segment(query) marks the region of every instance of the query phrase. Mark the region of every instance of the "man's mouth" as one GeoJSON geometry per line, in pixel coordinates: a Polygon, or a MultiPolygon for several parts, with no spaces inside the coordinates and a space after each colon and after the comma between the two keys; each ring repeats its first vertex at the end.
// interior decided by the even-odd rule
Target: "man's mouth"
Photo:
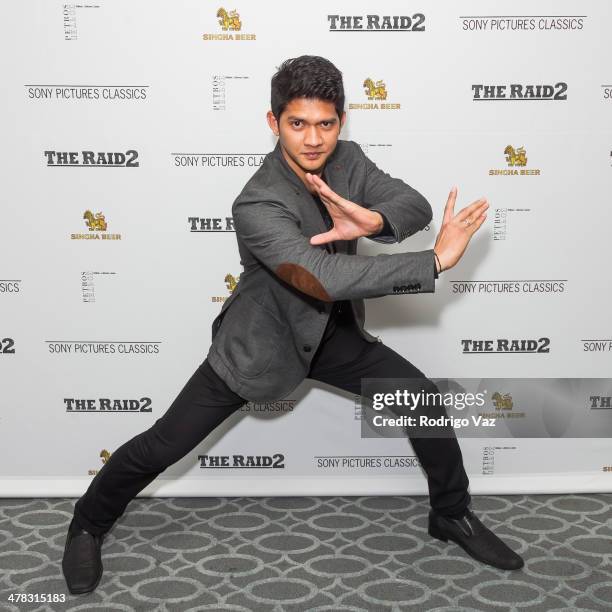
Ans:
{"type": "Polygon", "coordinates": [[[322,152],[310,152],[302,154],[307,158],[307,159],[312,160],[316,159],[322,155],[322,152]]]}

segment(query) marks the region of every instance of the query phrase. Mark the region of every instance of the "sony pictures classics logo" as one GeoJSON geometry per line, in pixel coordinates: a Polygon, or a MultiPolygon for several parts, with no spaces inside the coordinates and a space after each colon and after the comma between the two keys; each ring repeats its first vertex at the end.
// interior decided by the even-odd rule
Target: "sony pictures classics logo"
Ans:
{"type": "Polygon", "coordinates": [[[222,7],[217,10],[216,15],[220,29],[223,33],[219,34],[209,33],[204,33],[202,36],[203,40],[217,40],[221,41],[230,40],[256,40],[256,34],[245,34],[239,33],[242,29],[242,22],[239,13],[234,9],[229,11],[222,7]]]}

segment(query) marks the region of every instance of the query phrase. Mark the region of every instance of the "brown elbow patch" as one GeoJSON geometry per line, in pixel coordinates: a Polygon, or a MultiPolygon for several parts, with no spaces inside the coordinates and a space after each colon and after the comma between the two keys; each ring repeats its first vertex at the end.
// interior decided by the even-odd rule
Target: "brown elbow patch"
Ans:
{"type": "Polygon", "coordinates": [[[288,263],[282,263],[276,269],[276,273],[282,280],[295,287],[301,291],[318,299],[324,301],[333,301],[321,283],[314,275],[304,268],[296,264],[288,263]]]}

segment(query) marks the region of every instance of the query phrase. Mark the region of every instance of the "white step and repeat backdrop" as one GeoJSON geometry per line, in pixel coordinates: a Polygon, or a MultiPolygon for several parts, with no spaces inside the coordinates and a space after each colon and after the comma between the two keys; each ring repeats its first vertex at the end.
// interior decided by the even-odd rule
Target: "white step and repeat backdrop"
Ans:
{"type": "MultiPolygon", "coordinates": [[[[207,0],[172,2],[99,0],[76,5],[47,0],[7,4],[2,21],[0,316],[0,493],[5,496],[79,495],[115,449],[159,419],[205,356],[210,343],[211,323],[242,272],[231,217],[231,203],[275,143],[266,122],[270,78],[282,60],[304,54],[327,56],[344,74],[348,120],[341,137],[359,142],[372,161],[425,194],[435,210],[431,227],[397,246],[360,241],[362,255],[432,248],[450,187],[459,185],[458,209],[485,194],[490,201],[489,217],[459,265],[441,276],[434,294],[391,296],[367,301],[367,328],[431,377],[489,377],[499,379],[500,402],[487,408],[505,418],[521,419],[530,408],[514,400],[503,378],[604,379],[612,372],[611,284],[609,238],[612,221],[612,7],[604,1],[480,2],[309,2],[298,10],[282,3],[248,2],[229,5],[207,0]],[[533,340],[536,350],[516,351],[499,340],[533,340]]],[[[426,482],[407,439],[362,439],[360,399],[307,381],[281,401],[248,405],[141,494],[163,495],[376,494],[426,493],[426,482]],[[225,455],[237,469],[215,469],[225,455]]],[[[605,427],[581,438],[569,436],[463,438],[461,443],[473,493],[496,492],[612,491],[612,445],[605,427]]],[[[611,416],[609,386],[594,385],[576,400],[576,412],[611,416]]]]}

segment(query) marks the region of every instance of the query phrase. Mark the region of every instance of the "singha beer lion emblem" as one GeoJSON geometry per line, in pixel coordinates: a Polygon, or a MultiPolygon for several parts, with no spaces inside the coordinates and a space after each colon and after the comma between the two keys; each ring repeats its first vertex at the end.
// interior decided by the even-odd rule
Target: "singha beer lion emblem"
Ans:
{"type": "Polygon", "coordinates": [[[241,23],[239,14],[234,9],[228,13],[224,8],[220,8],[217,12],[217,18],[219,18],[219,23],[221,26],[223,31],[237,31],[241,30],[242,23],[241,23]]]}
{"type": "Polygon", "coordinates": [[[527,163],[526,152],[523,146],[515,150],[510,144],[504,149],[504,153],[506,156],[506,160],[509,166],[526,166],[527,163]]]}
{"type": "Polygon", "coordinates": [[[363,85],[366,94],[369,100],[386,100],[387,96],[387,92],[386,87],[383,81],[381,80],[375,82],[370,78],[364,79],[363,85]]]}
{"type": "Polygon", "coordinates": [[[229,273],[225,276],[224,280],[228,289],[231,295],[233,292],[237,285],[240,278],[240,274],[236,277],[235,278],[232,274],[229,273]]]}
{"type": "Polygon", "coordinates": [[[98,213],[94,215],[91,210],[86,210],[83,217],[86,221],[89,231],[106,231],[107,225],[103,213],[98,213]]]}
{"type": "Polygon", "coordinates": [[[499,392],[495,392],[492,396],[492,398],[496,410],[511,410],[513,406],[512,396],[508,393],[502,396],[499,392]]]}
{"type": "Polygon", "coordinates": [[[110,459],[111,455],[111,454],[108,450],[104,449],[100,452],[100,455],[99,455],[101,459],[104,464],[110,459]]]}

